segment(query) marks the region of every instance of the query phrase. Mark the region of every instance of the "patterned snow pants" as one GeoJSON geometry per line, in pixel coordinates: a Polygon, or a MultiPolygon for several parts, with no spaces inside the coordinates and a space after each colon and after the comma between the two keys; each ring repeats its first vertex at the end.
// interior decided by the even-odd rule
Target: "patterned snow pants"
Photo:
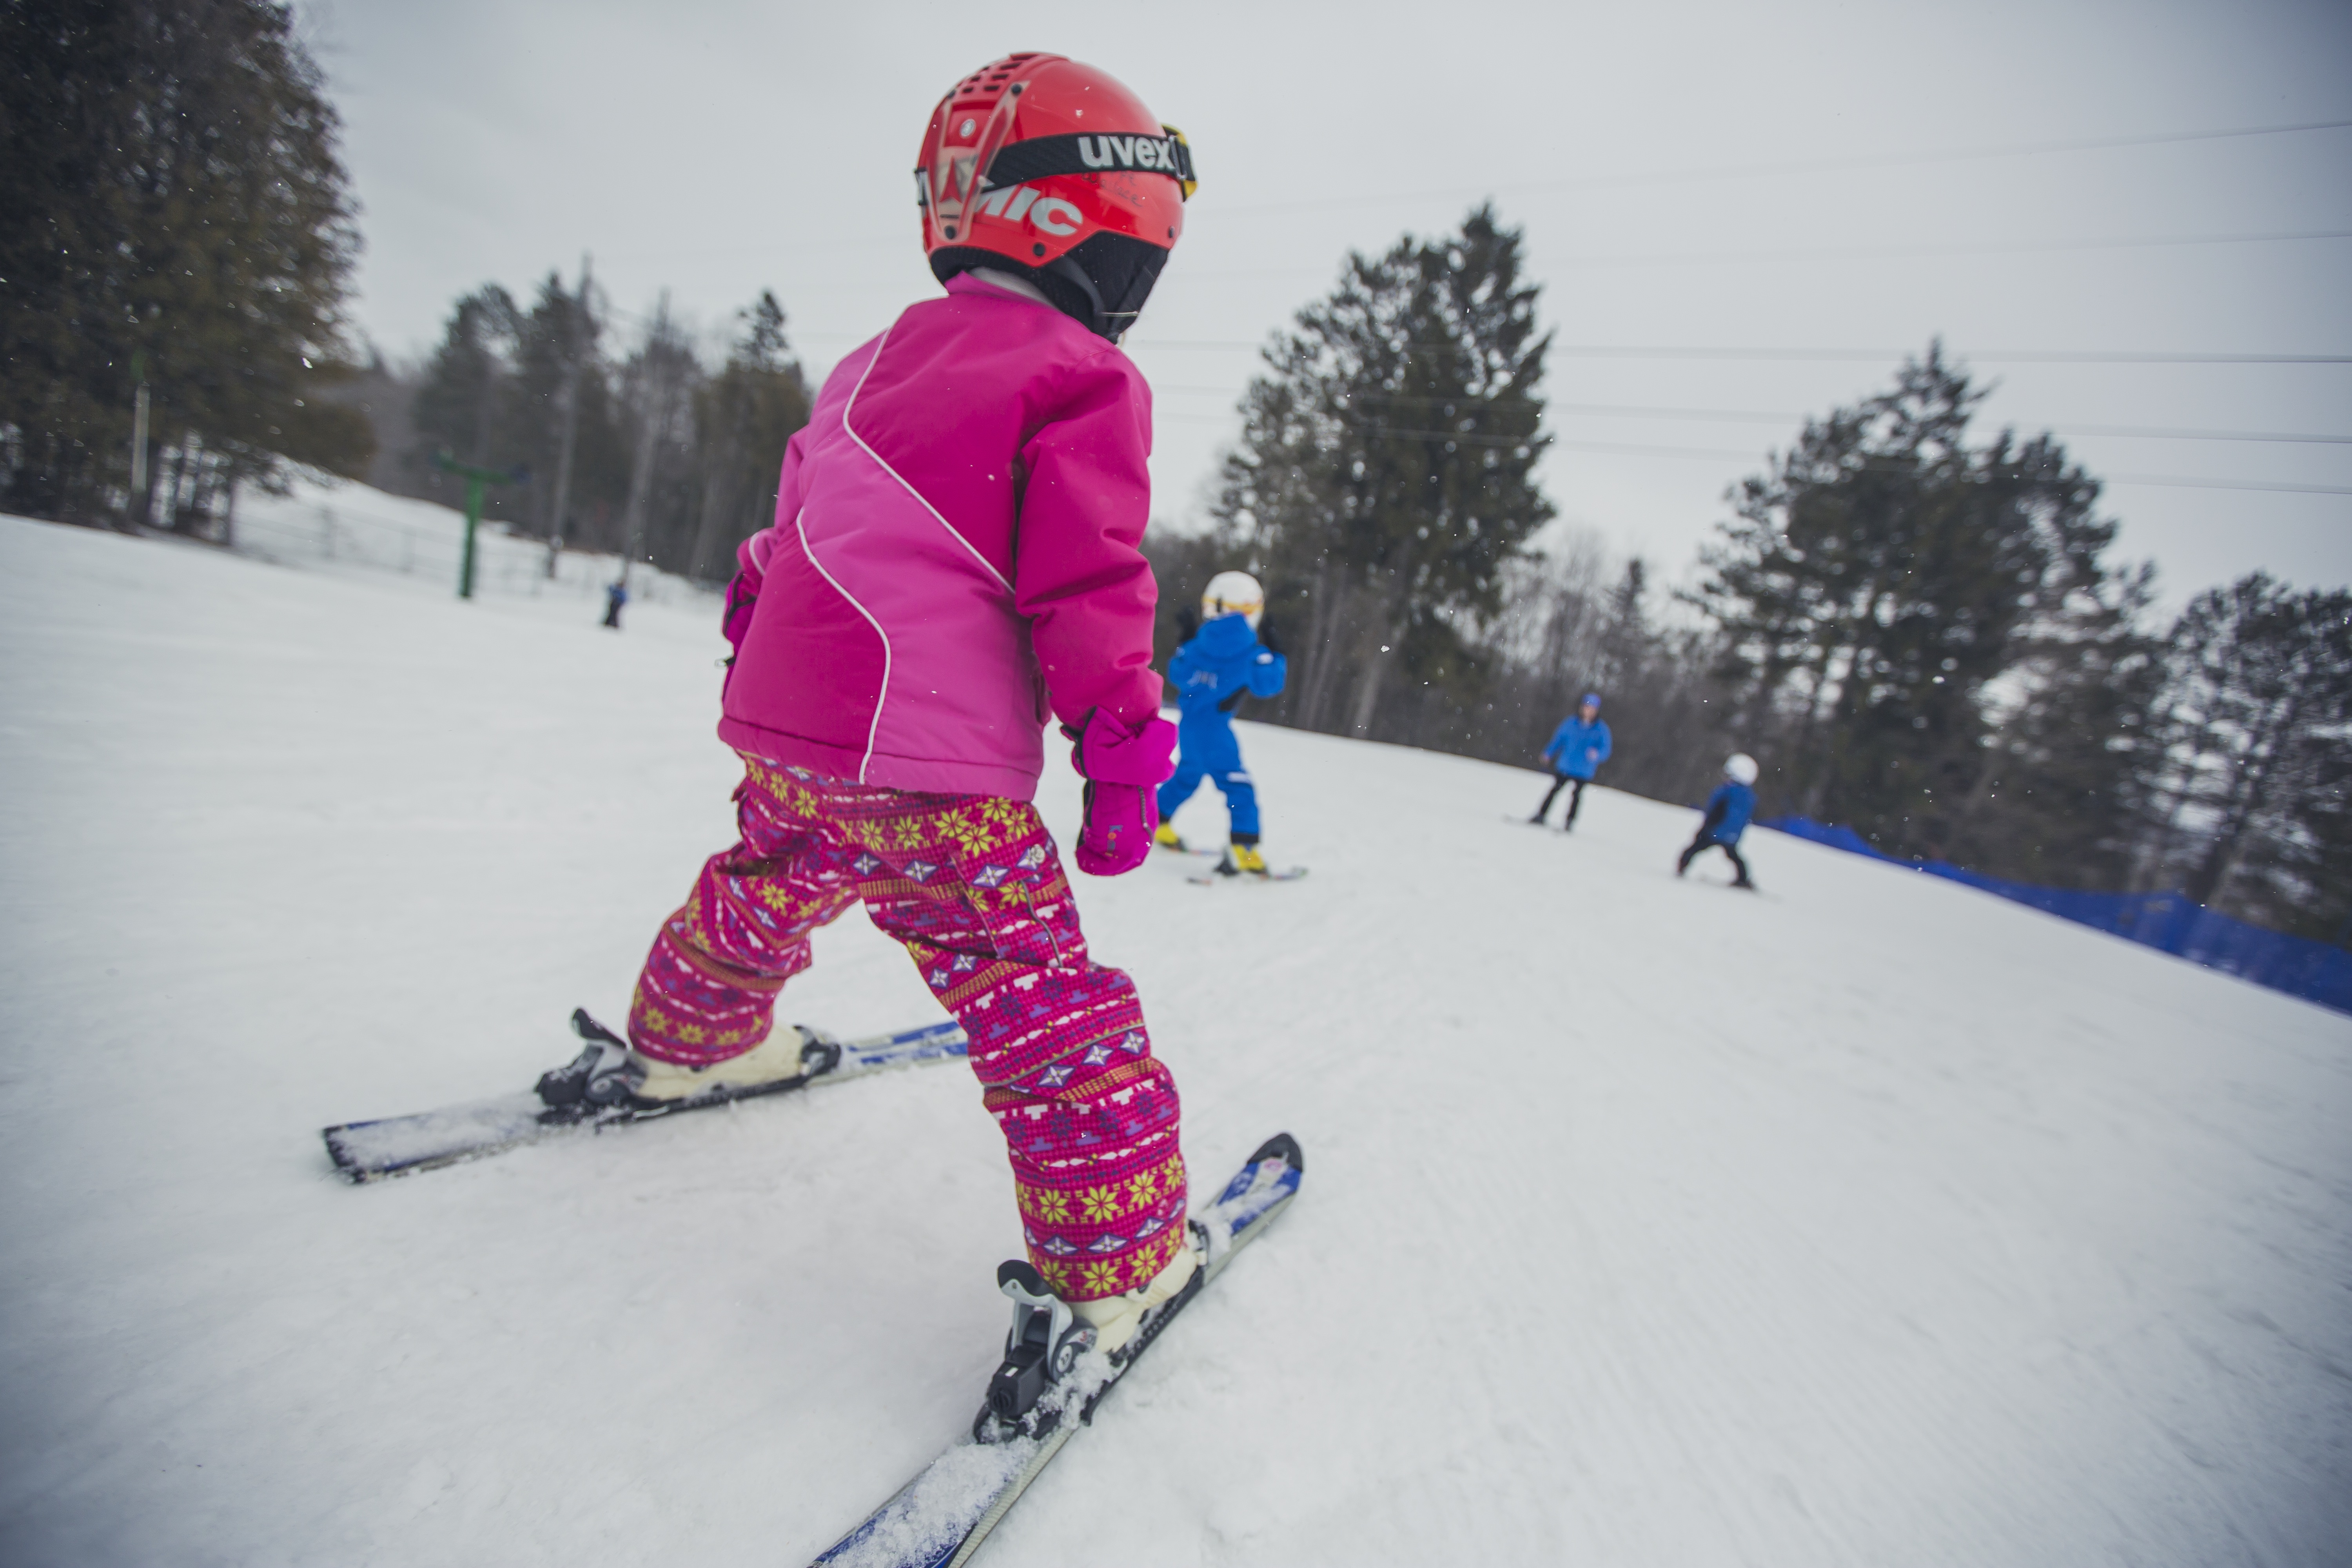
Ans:
{"type": "Polygon", "coordinates": [[[985,795],[916,794],[843,782],[746,756],[747,777],[736,793],[740,842],[707,861],[690,897],[657,934],[633,999],[627,1034],[637,1051],[667,1061],[698,1065],[741,1055],[767,1038],[782,985],[811,963],[809,934],[862,899],[875,925],[905,944],[933,993],[965,1029],[985,1103],[1006,1137],[1030,1259],[1064,1300],[1098,1299],[1145,1284],[1172,1258],[1185,1234],[1187,1182],[1179,1147],[1179,1100],[1167,1068],[1152,1056],[1138,997],[1127,974],[1089,961],[1071,891],[1051,839],[1034,805],[985,795]]]}

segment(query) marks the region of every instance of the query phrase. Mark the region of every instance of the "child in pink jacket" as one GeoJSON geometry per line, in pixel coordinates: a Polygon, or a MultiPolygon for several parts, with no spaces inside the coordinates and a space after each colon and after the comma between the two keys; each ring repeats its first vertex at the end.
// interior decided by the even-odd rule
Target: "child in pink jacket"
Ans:
{"type": "Polygon", "coordinates": [[[651,1101],[800,1076],[799,1032],[772,1032],[777,992],[810,962],[809,934],[861,900],[876,925],[904,943],[937,998],[963,1025],[986,1107],[1006,1137],[1030,1261],[1113,1351],[1193,1273],[1177,1096],[1127,974],[1092,961],[1059,855],[1032,801],[1055,720],[1088,785],[1076,861],[1090,875],[1119,875],[1145,859],[1158,819],[1152,788],[1171,773],[1173,728],[1159,717],[1160,682],[1150,668],[1155,582],[1138,548],[1148,517],[1149,387],[1118,346],[1180,232],[1190,152],[1109,76],[1057,57],[1028,54],[983,67],[935,109],[918,174],[927,249],[946,296],[914,305],[837,366],[784,457],[774,524],[743,545],[724,624],[734,647],[719,733],[744,757],[737,846],[713,857],[653,943],[628,1017],[627,1091],[651,1101]]]}

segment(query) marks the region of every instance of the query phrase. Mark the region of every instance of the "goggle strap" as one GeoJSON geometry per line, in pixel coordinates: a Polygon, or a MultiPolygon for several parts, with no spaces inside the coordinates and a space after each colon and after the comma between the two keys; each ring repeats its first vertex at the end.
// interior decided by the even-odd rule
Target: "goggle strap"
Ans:
{"type": "Polygon", "coordinates": [[[1121,173],[1163,174],[1179,181],[1188,197],[1197,182],[1189,147],[1177,133],[1161,136],[1080,133],[1034,138],[1003,146],[989,163],[980,183],[982,190],[997,190],[1044,177],[1121,173]]]}

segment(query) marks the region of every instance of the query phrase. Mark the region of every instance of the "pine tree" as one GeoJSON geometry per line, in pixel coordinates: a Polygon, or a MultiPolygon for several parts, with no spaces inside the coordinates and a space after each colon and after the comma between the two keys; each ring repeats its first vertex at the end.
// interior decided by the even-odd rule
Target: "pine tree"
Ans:
{"type": "Polygon", "coordinates": [[[2021,666],[2077,608],[2106,603],[2115,588],[2101,560],[2115,526],[2095,516],[2100,487],[2047,435],[2021,443],[2006,430],[1979,448],[1968,445],[1968,426],[1984,394],[1933,344],[1924,360],[1906,363],[1889,393],[1808,424],[1792,451],[1738,490],[1738,519],[1702,556],[1706,574],[1695,599],[1719,628],[1727,668],[1745,682],[1741,728],[1759,753],[1776,749],[1790,802],[1808,814],[1850,824],[1889,853],[1941,858],[1962,852],[1966,807],[1984,776],[1993,722],[1993,683],[2021,666]]]}
{"type": "MultiPolygon", "coordinates": [[[[436,495],[447,487],[432,474],[434,455],[444,452],[469,466],[511,468],[527,460],[515,444],[509,405],[513,396],[514,362],[521,319],[512,296],[497,284],[488,284],[456,302],[440,343],[428,362],[411,410],[417,443],[410,462],[436,495]]],[[[492,490],[485,514],[511,521],[517,503],[510,491],[492,490]]]]}
{"type": "Polygon", "coordinates": [[[697,524],[690,545],[676,565],[698,580],[721,582],[733,574],[735,548],[752,533],[772,522],[784,446],[810,417],[810,392],[798,363],[791,359],[783,310],[771,291],[764,291],[751,308],[740,314],[745,327],[722,370],[697,393],[699,492],[697,524]]]}
{"type": "Polygon", "coordinates": [[[1531,479],[1542,448],[1540,384],[1548,337],[1536,330],[1537,289],[1521,280],[1521,237],[1480,206],[1455,235],[1422,242],[1407,237],[1377,259],[1351,253],[1339,286],[1265,351],[1268,368],[1244,397],[1244,434],[1227,464],[1215,515],[1262,566],[1293,633],[1296,693],[1284,710],[1306,726],[1370,733],[1386,698],[1404,693],[1399,714],[1420,725],[1447,724],[1475,695],[1483,667],[1465,629],[1500,609],[1505,569],[1553,511],[1531,479]]]}
{"type": "Polygon", "coordinates": [[[2170,638],[2173,681],[2162,706],[2173,763],[2167,790],[2164,854],[2168,869],[2184,876],[2188,896],[2263,923],[2335,941],[2352,910],[2352,842],[2347,842],[2346,792],[2352,767],[2352,592],[2294,591],[2258,572],[2228,587],[2201,594],[2183,613],[2170,638]]]}
{"type": "Polygon", "coordinates": [[[2102,889],[2125,889],[2154,810],[2154,792],[2164,752],[2155,711],[2166,674],[2162,640],[2143,628],[2156,590],[2152,567],[2132,574],[2112,574],[2106,590],[2076,595],[2036,627],[2004,679],[2002,697],[1988,704],[1989,726],[1976,783],[1956,815],[1950,858],[2032,883],[2102,889]]]}
{"type": "Polygon", "coordinates": [[[123,505],[132,517],[203,527],[220,498],[246,481],[276,486],[287,459],[357,474],[369,458],[369,427],[356,410],[327,395],[356,369],[347,346],[342,302],[359,242],[320,71],[293,35],[290,7],[254,0],[15,0],[0,9],[0,503],[40,515],[92,518],[123,505]],[[136,355],[152,394],[149,492],[127,497],[136,355]]]}
{"type": "Polygon", "coordinates": [[[689,547],[695,523],[696,394],[705,376],[686,328],[671,311],[666,290],[636,352],[623,367],[620,378],[620,416],[630,456],[626,500],[618,521],[618,543],[626,565],[651,561],[676,568],[689,547]]]}
{"type": "Polygon", "coordinates": [[[625,489],[625,470],[613,459],[618,444],[607,367],[600,350],[603,324],[584,281],[579,294],[567,290],[553,270],[543,279],[530,310],[514,318],[510,371],[495,413],[499,447],[535,477],[523,501],[525,531],[543,538],[572,532],[555,514],[560,492],[565,511],[573,515],[600,502],[615,504],[625,489]],[[572,427],[567,476],[566,412],[572,427]]]}

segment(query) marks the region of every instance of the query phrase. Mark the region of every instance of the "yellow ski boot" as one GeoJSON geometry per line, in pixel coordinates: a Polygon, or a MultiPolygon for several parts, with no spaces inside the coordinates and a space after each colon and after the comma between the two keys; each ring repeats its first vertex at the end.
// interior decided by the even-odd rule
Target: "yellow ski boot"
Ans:
{"type": "Polygon", "coordinates": [[[1153,841],[1156,847],[1183,852],[1187,846],[1170,823],[1162,821],[1155,831],[1153,841]]]}
{"type": "Polygon", "coordinates": [[[1268,868],[1261,852],[1256,845],[1233,844],[1229,847],[1224,860],[1218,868],[1228,875],[1248,874],[1263,877],[1268,876],[1268,868]]]}

